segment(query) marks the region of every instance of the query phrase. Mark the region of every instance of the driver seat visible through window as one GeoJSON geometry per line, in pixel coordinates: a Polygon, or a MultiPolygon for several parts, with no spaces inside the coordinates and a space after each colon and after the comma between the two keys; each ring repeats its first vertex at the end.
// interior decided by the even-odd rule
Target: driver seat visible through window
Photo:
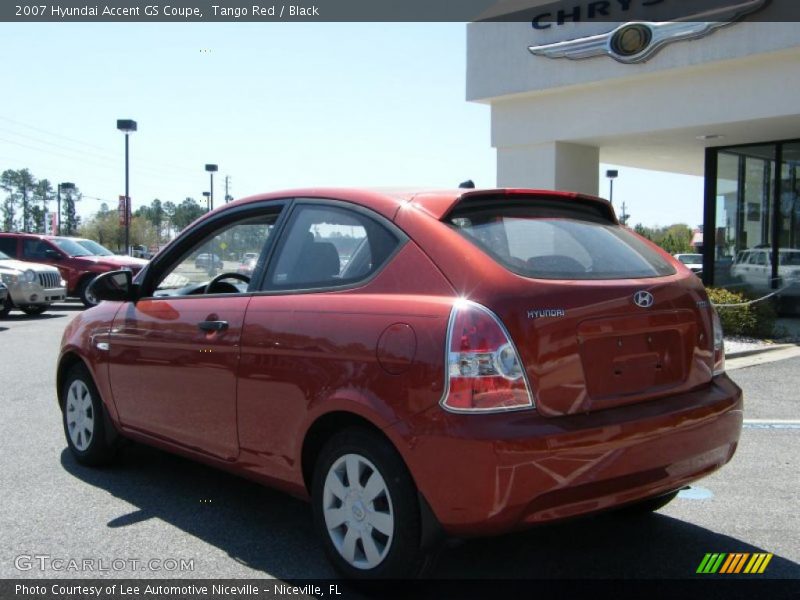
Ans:
{"type": "Polygon", "coordinates": [[[286,283],[322,282],[327,281],[331,282],[339,275],[341,267],[339,254],[334,243],[315,240],[314,235],[308,232],[304,243],[302,247],[300,256],[293,269],[286,279],[286,283]]]}

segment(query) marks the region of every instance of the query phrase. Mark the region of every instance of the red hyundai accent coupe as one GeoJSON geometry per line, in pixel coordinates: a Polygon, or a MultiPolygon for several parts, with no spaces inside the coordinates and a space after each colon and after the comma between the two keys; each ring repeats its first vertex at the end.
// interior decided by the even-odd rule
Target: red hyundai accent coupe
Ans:
{"type": "Polygon", "coordinates": [[[65,331],[58,366],[58,394],[68,446],[79,463],[98,464],[112,460],[121,437],[132,439],[218,466],[310,500],[316,525],[333,565],[349,577],[398,577],[418,572],[437,534],[486,535],[619,507],[653,511],[675,497],[678,489],[726,464],[735,452],[742,424],[742,392],[725,374],[721,325],[698,278],[681,263],[619,224],[607,200],[575,194],[519,189],[395,194],[360,190],[307,189],[250,197],[209,213],[189,227],[134,278],[124,270],[97,277],[92,290],[103,302],[76,317],[65,331]],[[259,256],[250,276],[235,271],[248,252],[259,256]],[[197,256],[216,254],[222,261],[198,267],[197,256]]]}

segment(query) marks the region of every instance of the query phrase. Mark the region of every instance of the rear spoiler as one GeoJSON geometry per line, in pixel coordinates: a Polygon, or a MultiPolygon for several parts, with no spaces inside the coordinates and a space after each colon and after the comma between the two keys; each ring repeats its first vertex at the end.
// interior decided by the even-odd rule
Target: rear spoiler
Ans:
{"type": "Polygon", "coordinates": [[[499,204],[519,206],[534,206],[542,210],[542,216],[559,217],[575,217],[618,225],[619,223],[611,203],[603,198],[579,193],[531,189],[489,189],[464,192],[443,216],[441,220],[447,220],[456,216],[462,211],[490,210],[499,204]]]}

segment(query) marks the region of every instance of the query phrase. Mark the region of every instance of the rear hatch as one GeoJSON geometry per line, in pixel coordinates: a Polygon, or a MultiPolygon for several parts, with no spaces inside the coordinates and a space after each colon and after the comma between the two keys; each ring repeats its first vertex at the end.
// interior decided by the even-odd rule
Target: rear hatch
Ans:
{"type": "Polygon", "coordinates": [[[530,383],[536,407],[542,415],[553,416],[581,413],[649,400],[701,386],[711,380],[714,361],[711,310],[701,282],[668,255],[617,222],[607,201],[592,198],[518,194],[504,197],[466,196],[443,220],[510,273],[506,283],[477,300],[494,312],[508,329],[530,383]]]}

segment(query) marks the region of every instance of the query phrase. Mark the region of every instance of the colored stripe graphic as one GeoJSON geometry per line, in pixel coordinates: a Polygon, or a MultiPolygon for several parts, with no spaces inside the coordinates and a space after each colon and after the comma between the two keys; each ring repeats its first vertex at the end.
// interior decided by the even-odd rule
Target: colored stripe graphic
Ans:
{"type": "Polygon", "coordinates": [[[773,557],[772,553],[706,553],[696,571],[699,574],[762,574],[773,557]]]}
{"type": "Polygon", "coordinates": [[[759,574],[764,573],[768,564],[773,556],[771,553],[755,553],[745,569],[743,573],[759,574]]]}

